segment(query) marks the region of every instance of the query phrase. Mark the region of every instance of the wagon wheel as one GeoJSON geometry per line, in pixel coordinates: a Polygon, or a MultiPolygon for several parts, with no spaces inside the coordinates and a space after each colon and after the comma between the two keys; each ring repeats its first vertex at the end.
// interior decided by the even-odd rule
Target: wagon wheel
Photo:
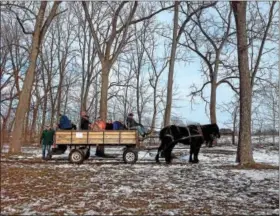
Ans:
{"type": "Polygon", "coordinates": [[[84,159],[84,154],[82,150],[78,149],[75,149],[71,150],[71,151],[69,155],[69,161],[72,163],[79,164],[83,163],[84,159]]]}
{"type": "Polygon", "coordinates": [[[87,149],[87,150],[84,157],[85,160],[89,159],[90,155],[90,149],[87,149]]]}
{"type": "Polygon", "coordinates": [[[82,147],[78,148],[83,151],[85,161],[86,160],[90,157],[90,148],[82,147]]]}
{"type": "Polygon", "coordinates": [[[127,148],[123,153],[123,159],[125,163],[134,164],[138,159],[138,152],[135,150],[133,150],[129,148],[127,148]]]}

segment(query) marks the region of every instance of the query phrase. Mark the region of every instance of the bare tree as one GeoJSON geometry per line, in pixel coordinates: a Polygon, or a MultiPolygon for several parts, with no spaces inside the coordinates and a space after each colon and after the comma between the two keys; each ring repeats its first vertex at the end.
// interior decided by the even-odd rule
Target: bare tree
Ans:
{"type": "MultiPolygon", "coordinates": [[[[101,74],[101,84],[100,107],[100,115],[101,119],[106,120],[107,116],[107,101],[109,82],[109,78],[110,70],[117,59],[119,55],[122,51],[128,40],[131,36],[129,33],[129,26],[150,18],[157,14],[161,11],[168,9],[172,7],[163,8],[145,17],[143,17],[137,20],[133,20],[138,5],[137,1],[132,4],[128,4],[128,2],[122,2],[119,4],[112,4],[110,13],[111,17],[111,22],[108,27],[105,33],[99,33],[104,39],[102,40],[98,37],[98,30],[94,26],[91,18],[89,12],[88,6],[86,2],[82,2],[85,13],[86,18],[89,24],[90,30],[94,40],[94,44],[97,51],[98,56],[100,60],[102,69],[101,74]],[[124,13],[125,9],[129,13],[124,13]],[[121,16],[123,12],[125,15],[121,16]],[[119,23],[118,20],[122,20],[119,23]],[[128,7],[124,6],[128,5],[128,7]],[[118,24],[121,23],[121,25],[118,24]]],[[[97,155],[104,155],[104,149],[101,147],[97,149],[97,155]]],[[[92,4],[92,11],[94,8],[94,4],[92,4]]],[[[97,11],[102,9],[97,7],[97,11]]],[[[101,30],[101,25],[97,27],[101,30]]],[[[104,3],[100,3],[101,6],[104,3]]]]}
{"type": "Polygon", "coordinates": [[[239,138],[238,145],[237,160],[240,164],[245,165],[249,165],[254,163],[252,152],[251,133],[251,106],[252,90],[249,86],[251,85],[250,80],[249,65],[248,54],[247,37],[248,39],[246,28],[246,10],[247,2],[231,2],[231,6],[233,10],[235,19],[237,34],[237,40],[238,62],[240,81],[240,121],[239,138]]]}
{"type": "Polygon", "coordinates": [[[194,25],[184,32],[185,33],[186,43],[180,43],[180,45],[189,49],[200,57],[206,66],[205,73],[207,80],[198,91],[194,85],[195,90],[190,93],[191,97],[199,95],[206,101],[203,97],[202,92],[207,85],[210,84],[210,100],[209,104],[210,112],[210,117],[211,123],[217,123],[216,110],[216,92],[219,85],[223,84],[227,84],[237,93],[238,93],[236,89],[229,80],[237,76],[225,76],[218,81],[218,75],[220,64],[224,56],[228,55],[228,53],[223,53],[223,50],[230,35],[234,34],[234,32],[230,32],[231,28],[231,19],[232,11],[228,4],[219,3],[212,7],[214,10],[209,9],[209,12],[205,17],[200,10],[200,12],[196,14],[195,18],[192,19],[194,25]],[[209,29],[205,26],[211,27],[209,29]]]}
{"type": "Polygon", "coordinates": [[[198,5],[195,9],[192,5],[197,3],[186,2],[187,8],[187,13],[186,10],[182,7],[184,6],[181,7],[182,11],[185,16],[184,20],[179,29],[179,10],[180,2],[175,2],[174,17],[173,22],[173,29],[172,44],[170,58],[169,64],[168,83],[167,85],[168,87],[166,103],[166,107],[164,117],[164,126],[165,126],[169,125],[171,116],[172,99],[173,87],[173,82],[174,70],[176,53],[177,45],[184,30],[187,24],[195,14],[199,13],[202,10],[206,8],[214,6],[217,2],[206,4],[203,3],[201,4],[198,3],[198,5]]]}
{"type": "Polygon", "coordinates": [[[160,95],[158,91],[160,78],[162,74],[168,65],[169,62],[167,58],[167,50],[165,46],[164,55],[160,57],[156,55],[156,53],[158,45],[156,41],[156,35],[154,34],[151,39],[151,41],[148,45],[148,47],[144,47],[150,64],[151,72],[149,72],[149,83],[153,90],[153,114],[151,122],[151,131],[155,131],[156,119],[157,115],[159,112],[159,105],[161,101],[159,99],[160,95]]]}
{"type": "MultiPolygon", "coordinates": [[[[32,46],[30,54],[29,62],[29,66],[27,70],[26,75],[23,86],[22,91],[19,98],[19,103],[17,107],[15,120],[13,133],[12,134],[12,138],[10,152],[17,153],[21,151],[21,137],[23,125],[24,118],[26,113],[28,109],[28,103],[30,100],[30,95],[35,73],[36,62],[39,52],[40,45],[42,44],[45,34],[53,19],[57,15],[56,12],[58,7],[61,2],[56,1],[58,2],[54,2],[51,11],[44,22],[44,18],[47,6],[47,2],[41,2],[40,7],[38,13],[36,17],[36,21],[34,30],[32,38],[32,46]]],[[[22,27],[24,32],[25,31],[23,26],[21,22],[19,21],[22,27]]]]}

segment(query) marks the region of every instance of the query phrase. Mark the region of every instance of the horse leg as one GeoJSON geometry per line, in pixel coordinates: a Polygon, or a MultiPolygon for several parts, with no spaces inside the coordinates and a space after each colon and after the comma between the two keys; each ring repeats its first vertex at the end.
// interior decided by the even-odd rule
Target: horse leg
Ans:
{"type": "Polygon", "coordinates": [[[167,137],[163,137],[162,141],[161,139],[161,144],[158,149],[157,155],[156,155],[155,159],[157,163],[160,163],[159,158],[160,153],[162,153],[164,149],[164,148],[168,143],[168,139],[165,138],[167,137]]]}
{"type": "Polygon", "coordinates": [[[201,144],[199,141],[195,147],[194,156],[194,161],[192,162],[196,163],[199,163],[198,155],[202,144],[201,144]]]}
{"type": "Polygon", "coordinates": [[[163,149],[163,142],[162,140],[160,147],[159,145],[158,151],[155,158],[156,162],[156,163],[160,163],[159,158],[160,151],[161,153],[163,149]]]}
{"type": "Polygon", "coordinates": [[[213,140],[212,138],[209,142],[208,146],[209,148],[213,147],[213,140]]]}
{"type": "Polygon", "coordinates": [[[165,155],[165,160],[167,164],[170,164],[172,160],[172,155],[171,154],[173,149],[175,145],[171,145],[169,148],[164,151],[165,152],[164,157],[165,155]]]}
{"type": "Polygon", "coordinates": [[[165,146],[167,147],[164,150],[164,154],[165,160],[167,164],[171,163],[172,159],[172,158],[171,154],[173,149],[176,144],[177,143],[172,143],[172,139],[169,137],[167,137],[166,141],[168,141],[165,146]]]}
{"type": "Polygon", "coordinates": [[[192,143],[190,146],[190,151],[189,160],[190,164],[192,161],[193,163],[192,156],[194,150],[194,146],[192,143]]]}

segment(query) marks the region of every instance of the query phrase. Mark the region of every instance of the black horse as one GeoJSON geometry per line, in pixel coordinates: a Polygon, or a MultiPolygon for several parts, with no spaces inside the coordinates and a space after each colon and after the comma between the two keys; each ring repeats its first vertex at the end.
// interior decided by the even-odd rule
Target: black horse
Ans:
{"type": "Polygon", "coordinates": [[[173,125],[167,126],[163,128],[160,132],[160,136],[161,144],[158,150],[155,160],[159,163],[159,155],[162,151],[165,158],[166,163],[170,163],[172,158],[171,157],[171,153],[173,149],[177,143],[181,143],[186,145],[190,145],[190,151],[189,162],[195,163],[199,163],[198,156],[201,146],[205,142],[209,142],[217,137],[220,138],[219,128],[217,124],[209,124],[205,125],[189,125],[185,127],[173,125]],[[192,159],[192,155],[194,155],[194,159],[192,159]]]}

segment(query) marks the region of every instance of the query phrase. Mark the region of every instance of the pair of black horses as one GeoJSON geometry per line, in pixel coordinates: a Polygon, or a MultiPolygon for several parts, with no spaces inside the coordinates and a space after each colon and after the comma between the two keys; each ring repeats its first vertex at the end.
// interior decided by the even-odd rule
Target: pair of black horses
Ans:
{"type": "Polygon", "coordinates": [[[167,126],[162,129],[160,133],[159,137],[161,141],[161,144],[159,148],[155,159],[158,164],[159,162],[159,157],[160,153],[163,153],[166,163],[171,163],[172,159],[171,153],[173,149],[177,143],[181,143],[186,145],[190,145],[190,151],[189,162],[194,163],[199,163],[198,156],[201,146],[205,142],[211,146],[214,139],[220,138],[219,128],[217,124],[209,124],[205,125],[189,125],[185,127],[173,125],[167,126]]]}

